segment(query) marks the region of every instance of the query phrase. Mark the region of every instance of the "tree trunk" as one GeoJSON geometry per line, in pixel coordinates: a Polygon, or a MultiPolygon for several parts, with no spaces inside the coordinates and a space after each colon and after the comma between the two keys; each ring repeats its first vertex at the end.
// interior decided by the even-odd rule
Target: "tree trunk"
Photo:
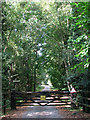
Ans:
{"type": "Polygon", "coordinates": [[[34,67],[34,93],[36,90],[36,67],[34,67]]]}

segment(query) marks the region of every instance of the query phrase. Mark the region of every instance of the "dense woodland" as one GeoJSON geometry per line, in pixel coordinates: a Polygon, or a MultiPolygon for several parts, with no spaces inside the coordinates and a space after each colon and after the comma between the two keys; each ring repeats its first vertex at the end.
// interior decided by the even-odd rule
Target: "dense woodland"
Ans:
{"type": "Polygon", "coordinates": [[[14,88],[19,91],[36,91],[36,88],[43,82],[41,81],[47,82],[47,79],[51,81],[52,85],[60,90],[69,90],[73,87],[77,90],[75,91],[82,90],[89,91],[90,87],[89,61],[90,51],[89,45],[90,31],[90,18],[89,20],[90,14],[89,10],[90,8],[90,2],[76,2],[71,3],[65,2],[47,2],[41,1],[43,2],[27,2],[9,3],[3,2],[2,5],[2,47],[2,84],[3,91],[9,91],[14,88]]]}

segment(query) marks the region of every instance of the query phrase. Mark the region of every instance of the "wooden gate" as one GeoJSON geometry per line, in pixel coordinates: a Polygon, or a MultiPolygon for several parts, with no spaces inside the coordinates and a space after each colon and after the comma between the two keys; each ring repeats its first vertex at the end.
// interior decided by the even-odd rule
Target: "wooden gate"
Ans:
{"type": "Polygon", "coordinates": [[[11,109],[16,109],[16,106],[60,106],[64,107],[62,106],[66,107],[65,106],[67,107],[71,105],[70,98],[70,92],[68,91],[50,91],[34,92],[20,92],[12,91],[11,94],[11,109]]]}

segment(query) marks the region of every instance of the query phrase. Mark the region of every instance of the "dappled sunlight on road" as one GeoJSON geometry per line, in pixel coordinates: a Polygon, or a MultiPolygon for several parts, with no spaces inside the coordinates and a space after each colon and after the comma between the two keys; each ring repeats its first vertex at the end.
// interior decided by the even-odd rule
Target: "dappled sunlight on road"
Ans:
{"type": "Polygon", "coordinates": [[[50,112],[49,112],[44,111],[40,112],[28,113],[27,116],[31,116],[34,117],[38,115],[39,117],[39,115],[43,117],[43,116],[52,115],[54,113],[50,112]]]}
{"type": "Polygon", "coordinates": [[[53,106],[32,106],[34,107],[29,107],[28,110],[29,111],[27,111],[23,114],[22,118],[62,118],[64,117],[59,114],[57,109],[53,106]]]}
{"type": "Polygon", "coordinates": [[[45,88],[43,89],[41,90],[43,91],[50,91],[50,86],[48,85],[41,85],[45,88]]]}

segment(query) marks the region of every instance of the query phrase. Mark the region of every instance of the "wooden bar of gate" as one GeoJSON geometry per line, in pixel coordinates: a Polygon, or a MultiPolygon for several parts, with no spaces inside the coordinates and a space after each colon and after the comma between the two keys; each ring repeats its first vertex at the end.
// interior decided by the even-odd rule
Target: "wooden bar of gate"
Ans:
{"type": "MultiPolygon", "coordinates": [[[[67,103],[69,102],[68,101],[66,102],[67,101],[62,101],[60,100],[64,100],[59,98],[65,95],[65,94],[68,95],[71,93],[68,91],[48,91],[34,92],[18,92],[14,90],[11,92],[11,109],[16,109],[16,106],[34,106],[32,105],[27,105],[24,103],[33,103],[37,104],[41,106],[46,106],[46,105],[50,106],[54,106],[67,105],[71,105],[67,103]],[[40,99],[40,96],[44,96],[43,95],[47,97],[51,97],[49,99],[45,99],[44,101],[40,100],[40,99]],[[19,101],[20,100],[24,101],[22,102],[17,102],[17,100],[19,101]],[[42,103],[46,103],[44,105],[40,104],[42,103]],[[35,100],[39,100],[41,101],[35,101],[35,100]],[[58,102],[56,102],[54,101],[58,100],[58,102]],[[60,102],[63,103],[63,104],[60,104],[60,102]],[[65,102],[67,104],[64,104],[65,102]],[[30,100],[29,102],[27,101],[30,100]],[[59,103],[58,105],[56,104],[59,103]]],[[[64,99],[65,100],[68,98],[64,99]]]]}

